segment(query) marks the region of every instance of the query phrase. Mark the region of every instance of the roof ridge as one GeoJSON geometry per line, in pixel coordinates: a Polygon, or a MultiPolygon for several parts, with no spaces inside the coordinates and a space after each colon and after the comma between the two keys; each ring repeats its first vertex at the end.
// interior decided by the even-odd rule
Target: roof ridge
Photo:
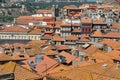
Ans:
{"type": "Polygon", "coordinates": [[[16,66],[19,66],[24,69],[31,72],[32,73],[37,74],[35,75],[41,76],[41,75],[30,70],[24,67],[19,64],[16,63],[16,66]]]}

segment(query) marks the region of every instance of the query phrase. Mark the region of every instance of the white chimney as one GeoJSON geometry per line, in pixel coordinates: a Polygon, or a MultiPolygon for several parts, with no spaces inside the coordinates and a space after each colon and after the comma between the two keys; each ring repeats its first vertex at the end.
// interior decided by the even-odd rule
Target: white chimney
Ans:
{"type": "Polygon", "coordinates": [[[120,62],[117,62],[116,65],[116,69],[119,69],[120,63],[120,62]]]}

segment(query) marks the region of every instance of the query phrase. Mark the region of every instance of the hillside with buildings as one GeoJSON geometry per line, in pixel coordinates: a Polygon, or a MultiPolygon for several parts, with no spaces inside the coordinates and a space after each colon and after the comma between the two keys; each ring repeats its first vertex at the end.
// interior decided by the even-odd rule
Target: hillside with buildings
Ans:
{"type": "Polygon", "coordinates": [[[103,0],[103,3],[111,5],[120,5],[120,0],[103,0]]]}
{"type": "MultiPolygon", "coordinates": [[[[0,24],[0,80],[120,80],[120,7],[116,5],[106,4],[102,3],[100,2],[95,4],[96,3],[85,3],[78,6],[73,4],[71,5],[66,5],[61,9],[57,4],[50,7],[46,9],[39,9],[41,8],[36,9],[33,7],[28,7],[32,12],[34,9],[34,13],[21,15],[16,17],[17,18],[12,19],[13,23],[5,24],[4,23],[0,24]]],[[[22,8],[13,8],[9,11],[14,14],[14,11],[24,13],[28,12],[25,6],[22,6],[22,8]]],[[[0,8],[2,17],[6,17],[4,16],[7,15],[7,11],[3,9],[6,6],[0,8]],[[2,13],[3,10],[5,11],[2,13]],[[6,14],[3,13],[6,12],[6,14]]],[[[30,6],[34,4],[29,4],[30,6]]],[[[62,0],[60,1],[66,1],[62,0]]],[[[38,1],[40,0],[35,0],[38,1]]]]}

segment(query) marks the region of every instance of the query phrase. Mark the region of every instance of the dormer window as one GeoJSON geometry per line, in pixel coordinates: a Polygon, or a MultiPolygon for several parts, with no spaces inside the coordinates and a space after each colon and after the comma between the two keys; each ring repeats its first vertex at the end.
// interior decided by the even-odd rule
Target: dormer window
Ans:
{"type": "Polygon", "coordinates": [[[19,55],[20,58],[24,58],[26,56],[23,55],[19,55]]]}

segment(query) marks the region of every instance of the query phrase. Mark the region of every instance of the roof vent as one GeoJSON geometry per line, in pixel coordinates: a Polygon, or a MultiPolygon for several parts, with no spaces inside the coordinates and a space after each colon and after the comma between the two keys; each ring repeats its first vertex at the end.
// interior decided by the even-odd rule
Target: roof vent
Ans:
{"type": "Polygon", "coordinates": [[[109,64],[103,64],[102,67],[106,68],[108,65],[109,64]]]}
{"type": "Polygon", "coordinates": [[[35,63],[37,64],[43,60],[43,55],[36,54],[38,55],[35,56],[35,63]]]}
{"type": "Polygon", "coordinates": [[[32,61],[27,61],[27,62],[31,68],[35,68],[36,64],[32,61]]]}

